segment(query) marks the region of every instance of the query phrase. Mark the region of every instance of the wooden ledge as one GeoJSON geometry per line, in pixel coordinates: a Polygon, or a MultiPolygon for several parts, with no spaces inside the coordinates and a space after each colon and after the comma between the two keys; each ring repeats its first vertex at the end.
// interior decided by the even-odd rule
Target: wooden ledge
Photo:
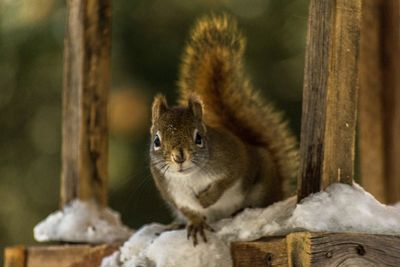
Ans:
{"type": "Polygon", "coordinates": [[[393,236],[347,233],[322,233],[298,232],[289,234],[284,237],[278,237],[264,238],[256,241],[248,242],[236,242],[232,244],[231,251],[235,267],[288,266],[292,267],[303,266],[319,266],[323,267],[344,266],[391,266],[396,267],[400,266],[400,236],[393,236]]]}
{"type": "MultiPolygon", "coordinates": [[[[362,266],[366,267],[373,266],[391,266],[396,267],[400,266],[400,236],[375,235],[350,233],[326,233],[298,232],[282,237],[269,237],[249,242],[234,242],[231,247],[233,262],[235,267],[287,266],[294,267],[300,266],[304,267],[311,266],[325,267],[342,266],[362,266]]],[[[88,267],[99,266],[103,257],[110,255],[119,248],[120,244],[103,245],[60,245],[24,247],[20,246],[5,248],[5,267],[88,267]]]]}
{"type": "Polygon", "coordinates": [[[21,246],[9,247],[5,249],[5,267],[89,267],[100,266],[102,258],[111,254],[119,248],[120,244],[103,244],[99,245],[63,245],[35,246],[27,247],[21,246]]]}

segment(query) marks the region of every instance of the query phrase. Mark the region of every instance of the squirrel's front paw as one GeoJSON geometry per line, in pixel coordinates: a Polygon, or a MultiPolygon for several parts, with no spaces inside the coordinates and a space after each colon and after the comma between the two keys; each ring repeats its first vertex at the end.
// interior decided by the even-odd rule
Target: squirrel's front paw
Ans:
{"type": "Polygon", "coordinates": [[[197,235],[199,234],[202,238],[204,242],[207,242],[205,231],[206,230],[213,232],[214,232],[214,229],[208,225],[205,221],[198,221],[200,222],[196,222],[188,223],[186,228],[187,230],[187,235],[188,241],[191,237],[193,240],[193,244],[195,247],[198,243],[197,235]]]}
{"type": "Polygon", "coordinates": [[[208,186],[207,188],[202,191],[197,195],[196,196],[199,202],[203,208],[207,208],[216,202],[216,198],[215,193],[212,189],[211,186],[208,186]]]}

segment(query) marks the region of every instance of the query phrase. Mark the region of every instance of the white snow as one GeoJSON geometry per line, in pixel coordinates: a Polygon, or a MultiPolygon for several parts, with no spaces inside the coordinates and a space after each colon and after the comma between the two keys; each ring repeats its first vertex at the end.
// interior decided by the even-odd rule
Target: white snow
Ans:
{"type": "Polygon", "coordinates": [[[326,191],[315,194],[305,199],[298,205],[295,197],[282,201],[263,209],[247,209],[235,217],[221,220],[211,226],[216,230],[215,234],[207,231],[208,243],[202,242],[195,247],[186,237],[186,230],[163,232],[165,226],[158,224],[151,224],[143,227],[138,231],[116,252],[103,260],[102,267],[171,267],[190,266],[194,267],[207,266],[232,266],[229,247],[230,242],[241,240],[252,240],[265,236],[283,235],[290,232],[304,230],[313,231],[352,232],[376,234],[391,234],[400,235],[400,209],[382,204],[356,184],[352,186],[341,184],[333,184],[326,191]]]}
{"type": "Polygon", "coordinates": [[[49,241],[56,241],[79,242],[94,243],[123,241],[128,239],[132,233],[132,230],[122,224],[119,214],[111,209],[99,207],[94,201],[86,201],[74,200],[62,210],[57,211],[49,215],[46,219],[34,227],[34,239],[40,242],[49,241]]]}
{"type": "Polygon", "coordinates": [[[230,249],[228,243],[224,241],[214,234],[207,232],[208,243],[203,242],[194,247],[192,242],[187,240],[186,234],[186,230],[170,231],[162,233],[166,226],[159,224],[151,224],[141,228],[116,252],[103,260],[101,267],[139,267],[172,266],[176,267],[183,266],[206,266],[212,267],[231,266],[232,262],[230,256],[230,249]]]}
{"type": "Polygon", "coordinates": [[[392,206],[400,212],[400,202],[397,202],[397,203],[392,206]]]}

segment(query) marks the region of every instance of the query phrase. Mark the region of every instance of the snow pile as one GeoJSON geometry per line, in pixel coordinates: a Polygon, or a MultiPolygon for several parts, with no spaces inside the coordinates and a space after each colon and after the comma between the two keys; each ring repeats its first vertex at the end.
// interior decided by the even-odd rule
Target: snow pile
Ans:
{"type": "Polygon", "coordinates": [[[203,242],[194,247],[192,241],[187,241],[186,230],[170,231],[162,233],[166,226],[158,224],[151,224],[144,227],[138,231],[121,247],[119,251],[104,259],[101,266],[104,267],[115,267],[119,266],[130,267],[138,267],[171,266],[175,267],[184,266],[203,266],[212,267],[231,266],[232,264],[229,245],[216,235],[207,232],[208,243],[203,242]]]}
{"type": "Polygon", "coordinates": [[[201,242],[195,247],[186,237],[186,230],[163,232],[165,226],[158,224],[152,224],[145,226],[137,232],[116,252],[103,260],[102,267],[173,267],[188,266],[188,261],[192,267],[200,266],[232,266],[229,247],[230,242],[240,240],[253,240],[268,235],[283,235],[290,232],[304,230],[312,231],[353,232],[379,234],[400,234],[400,213],[398,208],[381,204],[373,196],[366,192],[358,185],[350,186],[342,184],[333,184],[326,191],[315,194],[303,200],[299,205],[294,197],[282,201],[263,209],[247,209],[233,218],[224,219],[212,225],[216,233],[207,232],[208,243],[201,242]]]}
{"type": "Polygon", "coordinates": [[[395,209],[398,209],[396,210],[400,212],[400,202],[397,202],[397,203],[393,205],[395,209]]]}
{"type": "Polygon", "coordinates": [[[229,241],[240,240],[249,240],[258,238],[264,235],[280,235],[299,230],[339,232],[352,232],[376,234],[400,234],[400,215],[394,207],[384,205],[380,203],[370,194],[366,192],[358,185],[350,186],[343,184],[333,184],[326,191],[315,194],[305,199],[299,204],[295,205],[295,200],[294,198],[281,202],[275,204],[265,209],[258,209],[254,210],[248,209],[224,225],[218,234],[225,239],[229,241]]]}
{"type": "Polygon", "coordinates": [[[132,233],[130,229],[122,224],[120,217],[118,213],[108,208],[104,208],[100,207],[93,201],[84,202],[79,200],[74,200],[61,211],[57,211],[49,215],[46,219],[34,227],[34,237],[38,242],[51,241],[86,242],[94,243],[122,241],[127,240],[132,233]]]}

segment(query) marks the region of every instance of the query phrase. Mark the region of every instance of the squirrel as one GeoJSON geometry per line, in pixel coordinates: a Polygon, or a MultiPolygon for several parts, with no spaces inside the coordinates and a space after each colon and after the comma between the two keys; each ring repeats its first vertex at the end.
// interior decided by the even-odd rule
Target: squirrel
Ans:
{"type": "Polygon", "coordinates": [[[186,224],[172,224],[171,229],[177,229],[186,225],[188,239],[192,238],[194,245],[198,244],[198,236],[207,242],[205,230],[213,231],[209,223],[230,216],[247,207],[264,207],[282,199],[290,194],[290,184],[296,176],[298,167],[298,159],[297,142],[281,112],[276,111],[273,105],[266,102],[254,91],[243,68],[242,59],[245,47],[245,41],[234,19],[227,14],[206,16],[197,21],[183,54],[178,85],[180,95],[179,106],[169,108],[165,96],[157,95],[152,103],[152,117],[150,155],[150,168],[156,185],[163,199],[167,202],[178,219],[183,220],[186,224]]]}

